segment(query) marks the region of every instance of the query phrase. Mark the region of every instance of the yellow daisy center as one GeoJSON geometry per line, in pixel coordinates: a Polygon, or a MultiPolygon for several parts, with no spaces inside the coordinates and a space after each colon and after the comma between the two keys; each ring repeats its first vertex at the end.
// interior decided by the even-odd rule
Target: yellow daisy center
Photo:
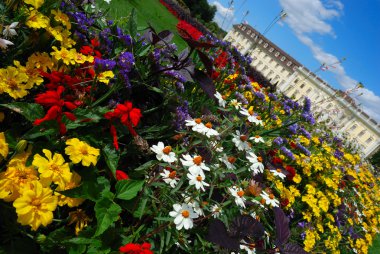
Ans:
{"type": "Polygon", "coordinates": [[[172,148],[171,146],[167,146],[162,150],[164,154],[168,154],[167,155],[171,152],[172,148]]]}
{"type": "Polygon", "coordinates": [[[181,213],[184,218],[188,218],[190,216],[190,212],[187,210],[182,211],[181,213]]]}
{"type": "Polygon", "coordinates": [[[193,160],[194,164],[195,164],[199,166],[202,162],[203,158],[200,156],[196,156],[196,158],[195,156],[193,160]]]}

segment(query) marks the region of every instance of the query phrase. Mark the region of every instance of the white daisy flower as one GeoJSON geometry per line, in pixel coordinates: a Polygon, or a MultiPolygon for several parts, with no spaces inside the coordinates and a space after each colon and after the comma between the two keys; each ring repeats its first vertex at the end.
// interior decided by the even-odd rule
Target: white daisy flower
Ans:
{"type": "Polygon", "coordinates": [[[192,207],[187,204],[181,204],[183,205],[178,204],[174,204],[173,207],[174,211],[172,211],[168,214],[172,217],[174,217],[174,223],[176,224],[176,228],[177,230],[181,230],[182,228],[187,229],[189,229],[193,227],[193,219],[198,218],[198,214],[194,212],[192,207]]]}
{"type": "Polygon", "coordinates": [[[221,207],[220,207],[216,204],[211,207],[212,215],[214,218],[218,218],[223,212],[221,207]]]}
{"type": "Polygon", "coordinates": [[[219,105],[219,106],[225,108],[226,104],[226,102],[222,95],[218,92],[217,91],[214,95],[216,99],[217,97],[219,105]]]}
{"type": "Polygon", "coordinates": [[[219,134],[216,130],[212,129],[212,124],[209,122],[205,124],[203,130],[202,129],[202,134],[206,135],[209,139],[212,136],[218,136],[219,134]]]}
{"type": "Polygon", "coordinates": [[[255,116],[253,110],[248,110],[244,108],[241,108],[239,112],[241,114],[248,117],[247,118],[247,119],[249,122],[257,124],[258,119],[256,118],[256,114],[255,116]]]}
{"type": "Polygon", "coordinates": [[[276,169],[278,170],[271,170],[269,171],[275,175],[273,176],[277,176],[281,178],[282,179],[286,178],[286,175],[282,173],[281,169],[276,169]]]}
{"type": "Polygon", "coordinates": [[[203,172],[203,170],[210,171],[210,168],[205,165],[201,156],[197,155],[193,157],[192,157],[188,154],[184,155],[182,155],[184,159],[180,159],[183,165],[189,167],[189,172],[194,175],[198,174],[199,172],[203,172]]]}
{"type": "Polygon", "coordinates": [[[257,135],[255,136],[250,138],[250,140],[252,140],[256,143],[260,143],[258,142],[264,143],[265,142],[263,138],[261,136],[257,135]]]}
{"type": "Polygon", "coordinates": [[[0,48],[3,49],[7,49],[8,45],[14,45],[11,41],[4,39],[0,38],[0,48]]]}
{"type": "Polygon", "coordinates": [[[249,161],[251,163],[250,170],[253,171],[254,175],[265,172],[264,171],[264,166],[262,162],[262,158],[261,156],[257,156],[252,152],[248,152],[246,157],[249,161]]]}
{"type": "Polygon", "coordinates": [[[232,156],[227,157],[226,153],[225,155],[224,153],[221,159],[220,157],[219,160],[223,162],[226,165],[227,169],[232,170],[236,169],[235,165],[234,164],[236,160],[236,158],[232,156]]]}
{"type": "Polygon", "coordinates": [[[196,118],[196,119],[189,120],[185,120],[186,124],[185,125],[193,128],[192,129],[192,130],[200,133],[203,133],[203,131],[205,127],[205,125],[203,124],[201,119],[200,118],[196,118]]]}
{"type": "Polygon", "coordinates": [[[172,152],[172,147],[170,146],[164,146],[164,143],[159,141],[157,145],[153,145],[150,149],[157,154],[156,155],[157,160],[166,162],[171,163],[175,161],[177,161],[177,159],[174,152],[172,152]]]}
{"type": "Polygon", "coordinates": [[[179,178],[177,176],[176,171],[171,171],[164,169],[162,173],[159,174],[163,177],[164,182],[168,184],[173,188],[176,186],[179,180],[179,178]]]}
{"type": "Polygon", "coordinates": [[[245,208],[245,203],[243,203],[247,200],[244,197],[244,190],[235,186],[228,188],[232,196],[235,197],[235,201],[236,205],[240,206],[241,207],[245,208]]]}
{"type": "Polygon", "coordinates": [[[248,150],[250,149],[250,144],[246,141],[248,140],[248,136],[246,135],[242,135],[237,129],[236,134],[231,134],[233,135],[233,139],[232,140],[237,148],[237,149],[241,151],[248,150]]]}
{"type": "Polygon", "coordinates": [[[269,194],[264,191],[262,191],[261,196],[265,201],[266,205],[269,205],[273,207],[277,207],[279,206],[279,202],[272,193],[270,194],[269,194]]]}
{"type": "Polygon", "coordinates": [[[19,23],[20,22],[15,22],[11,23],[11,25],[7,26],[4,27],[3,34],[6,37],[4,38],[9,38],[17,35],[17,33],[15,29],[19,23]]]}
{"type": "Polygon", "coordinates": [[[236,110],[239,110],[241,107],[242,105],[243,104],[235,99],[232,99],[229,104],[234,107],[235,107],[236,110]]]}
{"type": "Polygon", "coordinates": [[[205,182],[204,183],[205,176],[203,172],[204,171],[200,171],[196,174],[188,173],[187,176],[189,180],[189,185],[195,185],[195,186],[197,190],[201,189],[201,190],[205,191],[205,186],[209,186],[209,184],[205,182]]]}

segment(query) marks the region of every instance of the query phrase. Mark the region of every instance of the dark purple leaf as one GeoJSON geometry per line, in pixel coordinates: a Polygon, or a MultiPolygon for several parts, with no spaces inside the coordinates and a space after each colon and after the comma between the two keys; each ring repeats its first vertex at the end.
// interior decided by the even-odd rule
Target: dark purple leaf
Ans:
{"type": "Polygon", "coordinates": [[[247,237],[261,238],[264,234],[264,226],[258,221],[251,216],[247,215],[241,215],[237,217],[236,217],[230,226],[230,231],[232,236],[237,237],[240,239],[247,237]]]}
{"type": "Polygon", "coordinates": [[[286,243],[289,239],[290,235],[289,224],[289,219],[285,214],[281,208],[277,207],[275,207],[274,209],[273,207],[275,217],[276,235],[276,239],[275,243],[277,246],[281,246],[286,243]]]}
{"type": "Polygon", "coordinates": [[[199,50],[197,50],[198,56],[199,54],[200,59],[204,65],[206,69],[209,76],[213,75],[212,74],[213,68],[213,63],[208,56],[201,51],[199,50]]]}
{"type": "Polygon", "coordinates": [[[240,246],[240,239],[239,239],[235,237],[231,237],[227,230],[225,224],[220,220],[216,219],[212,221],[211,220],[208,231],[207,240],[216,244],[222,247],[233,250],[239,250],[240,246]]]}
{"type": "Polygon", "coordinates": [[[193,79],[197,81],[200,85],[203,90],[210,98],[214,99],[214,94],[216,93],[216,89],[212,79],[206,74],[205,73],[201,71],[196,69],[194,72],[193,79]]]}
{"type": "Polygon", "coordinates": [[[281,249],[281,253],[286,254],[307,254],[310,252],[306,252],[303,248],[298,245],[294,243],[287,243],[284,248],[281,249]]]}
{"type": "Polygon", "coordinates": [[[165,43],[170,43],[172,40],[174,36],[174,35],[171,31],[167,30],[163,30],[165,31],[161,31],[157,36],[161,39],[161,41],[167,42],[165,43]]]}

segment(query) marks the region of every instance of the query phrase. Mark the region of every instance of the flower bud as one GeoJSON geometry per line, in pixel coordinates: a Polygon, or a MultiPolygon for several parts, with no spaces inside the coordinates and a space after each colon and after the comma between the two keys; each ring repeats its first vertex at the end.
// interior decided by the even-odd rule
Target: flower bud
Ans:
{"type": "Polygon", "coordinates": [[[15,147],[16,154],[17,153],[19,153],[24,152],[27,147],[28,143],[26,140],[20,140],[15,147]]]}
{"type": "Polygon", "coordinates": [[[39,234],[36,239],[36,242],[40,244],[44,242],[45,242],[45,241],[47,237],[43,234],[39,234]]]}

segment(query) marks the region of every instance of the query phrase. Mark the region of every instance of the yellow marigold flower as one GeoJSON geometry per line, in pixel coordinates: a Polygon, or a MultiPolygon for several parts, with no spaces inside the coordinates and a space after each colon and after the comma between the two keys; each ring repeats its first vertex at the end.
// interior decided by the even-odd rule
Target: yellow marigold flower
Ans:
{"type": "Polygon", "coordinates": [[[32,167],[26,167],[23,158],[21,159],[15,156],[9,163],[6,171],[0,173],[0,198],[5,200],[7,202],[13,201],[20,196],[23,187],[28,183],[34,180],[38,180],[37,171],[32,167]]]}
{"type": "MultiPolygon", "coordinates": [[[[63,30],[61,34],[63,38],[62,39],[61,45],[63,45],[67,48],[71,48],[72,46],[76,44],[76,43],[71,37],[70,39],[71,33],[69,30],[63,30]]],[[[90,61],[89,59],[89,62],[91,62],[94,60],[90,61]]]]}
{"type": "Polygon", "coordinates": [[[306,233],[305,239],[304,242],[305,247],[304,248],[305,251],[310,252],[313,248],[316,242],[316,238],[314,233],[311,230],[307,229],[305,233],[306,233]]]}
{"type": "Polygon", "coordinates": [[[65,162],[64,157],[60,154],[56,153],[52,156],[52,152],[46,149],[42,149],[43,154],[44,152],[45,158],[38,154],[34,155],[34,158],[31,164],[37,167],[40,174],[40,180],[43,186],[50,186],[51,182],[57,183],[59,187],[64,188],[67,183],[71,181],[72,174],[70,171],[69,164],[65,162]]]}
{"type": "Polygon", "coordinates": [[[37,29],[40,28],[46,28],[49,26],[50,20],[48,17],[35,10],[32,10],[26,22],[26,24],[28,27],[37,29]]]}
{"type": "Polygon", "coordinates": [[[293,178],[292,180],[296,183],[299,184],[302,180],[301,176],[298,174],[296,174],[293,178]]]}
{"type": "Polygon", "coordinates": [[[103,83],[108,84],[111,78],[112,79],[114,77],[114,73],[111,71],[104,71],[106,72],[99,73],[98,77],[98,81],[103,83]]]}
{"type": "MultiPolygon", "coordinates": [[[[89,56],[84,55],[80,53],[76,52],[75,57],[75,62],[81,64],[85,62],[90,62],[91,64],[94,60],[94,57],[89,55],[89,56]]],[[[74,50],[76,49],[71,49],[74,50]]]]}
{"type": "Polygon", "coordinates": [[[76,64],[75,58],[76,52],[76,50],[74,49],[69,50],[64,47],[61,47],[61,50],[58,50],[57,47],[53,46],[52,49],[55,51],[50,53],[57,61],[61,60],[65,63],[64,64],[68,65],[72,64],[72,65],[76,64]]]}
{"type": "Polygon", "coordinates": [[[97,157],[98,157],[100,153],[98,149],[92,147],[86,143],[76,138],[73,138],[66,141],[66,145],[68,145],[65,149],[65,153],[69,156],[70,160],[75,164],[82,162],[83,167],[84,166],[90,166],[90,164],[96,165],[97,161],[97,157]]]}
{"type": "Polygon", "coordinates": [[[18,216],[18,220],[17,221],[23,225],[27,225],[31,226],[32,230],[36,231],[41,225],[46,226],[52,222],[53,218],[53,212],[57,206],[57,197],[52,195],[52,190],[49,188],[44,188],[41,183],[37,181],[34,181],[29,184],[29,188],[24,188],[21,196],[14,201],[13,205],[16,209],[16,212],[18,216]]]}
{"type": "Polygon", "coordinates": [[[28,75],[24,72],[20,71],[19,69],[12,66],[9,66],[5,69],[0,69],[0,91],[7,93],[13,98],[16,99],[24,97],[28,93],[26,83],[29,79],[28,75]]]}
{"type": "Polygon", "coordinates": [[[315,137],[312,137],[312,141],[317,145],[321,144],[320,143],[320,141],[318,137],[317,136],[313,136],[315,137]]]}
{"type": "Polygon", "coordinates": [[[62,12],[58,9],[57,10],[53,10],[50,12],[54,15],[54,19],[59,22],[63,24],[67,29],[71,29],[71,23],[69,18],[66,14],[62,12]]]}
{"type": "Polygon", "coordinates": [[[45,72],[49,71],[47,70],[52,70],[54,64],[51,58],[46,52],[40,53],[41,52],[38,52],[34,53],[29,57],[27,62],[26,65],[28,69],[36,68],[45,72]]]}
{"type": "Polygon", "coordinates": [[[59,26],[54,27],[48,26],[46,29],[56,40],[62,42],[63,40],[62,31],[64,30],[63,27],[59,26]]]}
{"type": "MultiPolygon", "coordinates": [[[[58,195],[58,205],[61,206],[67,205],[70,207],[74,207],[78,206],[84,202],[84,199],[80,198],[73,198],[65,196],[57,192],[56,193],[57,197],[58,195]]],[[[79,174],[75,172],[73,172],[70,180],[67,184],[66,182],[65,188],[61,188],[59,187],[58,186],[57,191],[62,191],[71,189],[75,188],[79,186],[81,181],[81,178],[79,174]]]]}
{"type": "Polygon", "coordinates": [[[41,76],[40,71],[33,66],[35,65],[31,65],[29,61],[28,62],[27,66],[22,66],[19,61],[14,61],[14,64],[17,68],[28,76],[28,80],[25,86],[28,89],[30,89],[34,87],[34,85],[38,85],[42,84],[44,80],[43,79],[41,76]]]}
{"type": "Polygon", "coordinates": [[[0,155],[4,158],[6,158],[9,152],[8,144],[7,144],[4,132],[0,132],[0,155]]]}
{"type": "Polygon", "coordinates": [[[42,5],[44,2],[44,0],[24,0],[25,3],[31,5],[36,9],[37,9],[42,6],[42,5]]]}

